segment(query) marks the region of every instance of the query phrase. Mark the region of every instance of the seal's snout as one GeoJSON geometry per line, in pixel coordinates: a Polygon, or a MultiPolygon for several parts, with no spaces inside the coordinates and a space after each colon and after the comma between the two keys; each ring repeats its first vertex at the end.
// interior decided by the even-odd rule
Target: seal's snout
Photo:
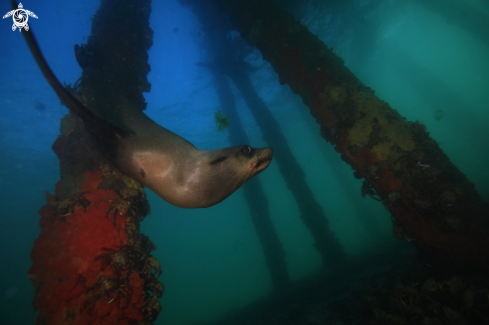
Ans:
{"type": "Polygon", "coordinates": [[[257,158],[253,167],[256,171],[257,173],[262,171],[267,168],[270,164],[273,157],[273,149],[270,147],[265,147],[267,148],[258,149],[262,152],[259,152],[257,158]]]}

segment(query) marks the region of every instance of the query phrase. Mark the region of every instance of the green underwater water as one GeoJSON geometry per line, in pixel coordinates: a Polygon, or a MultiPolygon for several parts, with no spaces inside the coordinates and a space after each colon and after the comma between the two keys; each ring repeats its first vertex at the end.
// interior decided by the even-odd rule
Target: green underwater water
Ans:
{"type": "MultiPolygon", "coordinates": [[[[417,1],[356,1],[356,15],[346,13],[340,5],[336,12],[321,1],[311,1],[301,7],[299,18],[337,53],[360,79],[409,121],[420,120],[451,159],[475,184],[480,194],[489,202],[489,60],[489,41],[462,27],[473,11],[459,12],[459,20],[450,19],[417,1]],[[439,121],[434,118],[436,110],[443,110],[445,114],[439,121]]],[[[149,236],[158,248],[154,253],[162,265],[163,273],[159,280],[166,286],[161,301],[163,310],[155,324],[180,325],[210,321],[268,294],[271,286],[264,256],[249,215],[249,209],[241,189],[221,203],[208,209],[189,210],[172,207],[147,189],[152,212],[141,225],[141,232],[149,236]]],[[[1,48],[0,106],[3,110],[0,120],[0,201],[1,207],[0,248],[0,324],[32,324],[36,318],[31,306],[34,289],[26,273],[30,266],[30,249],[39,232],[37,211],[44,203],[45,190],[52,192],[59,177],[58,161],[49,148],[58,133],[58,120],[66,112],[38,72],[25,47],[19,42],[13,47],[1,48]],[[40,100],[47,111],[35,110],[36,100],[40,100]]],[[[361,180],[356,180],[351,169],[319,134],[319,129],[308,109],[286,86],[280,86],[273,69],[256,54],[249,60],[260,68],[252,77],[256,88],[277,119],[295,157],[305,171],[307,183],[322,206],[332,229],[349,255],[354,257],[395,245],[389,214],[380,203],[360,196],[361,180]]],[[[226,131],[217,132],[213,114],[218,104],[206,73],[194,67],[195,59],[166,62],[165,55],[178,55],[179,51],[198,52],[195,45],[181,45],[195,42],[190,36],[197,24],[188,12],[174,1],[153,3],[152,27],[155,31],[154,44],[150,54],[152,93],[147,95],[148,115],[204,150],[229,145],[226,131]],[[180,64],[189,70],[168,76],[167,65],[180,64]],[[176,94],[166,101],[157,94],[164,88],[170,93],[174,86],[176,94]],[[190,27],[171,19],[172,15],[183,15],[190,27]],[[174,26],[178,26],[178,33],[172,32],[174,26]]],[[[309,232],[300,219],[297,206],[278,169],[275,161],[259,177],[268,199],[273,223],[286,252],[286,260],[291,279],[298,280],[313,274],[321,268],[321,261],[309,232]]],[[[89,20],[86,16],[76,31],[65,31],[67,38],[39,34],[40,42],[53,51],[60,47],[68,59],[50,60],[62,80],[75,81],[79,71],[64,72],[77,63],[71,53],[73,44],[82,42],[82,36],[89,33],[89,20]]],[[[58,23],[47,18],[49,14],[64,13],[65,25],[77,19],[76,11],[88,10],[81,5],[61,11],[65,3],[57,2],[33,11],[46,21],[32,21],[33,26],[47,24],[53,31],[58,23]]],[[[239,94],[237,108],[252,146],[266,146],[261,133],[239,94]]],[[[463,4],[489,20],[489,6],[483,0],[454,1],[463,4]]],[[[9,23],[3,22],[0,32],[3,43],[14,42],[9,23]]],[[[5,13],[9,8],[3,1],[0,7],[5,13]]]]}

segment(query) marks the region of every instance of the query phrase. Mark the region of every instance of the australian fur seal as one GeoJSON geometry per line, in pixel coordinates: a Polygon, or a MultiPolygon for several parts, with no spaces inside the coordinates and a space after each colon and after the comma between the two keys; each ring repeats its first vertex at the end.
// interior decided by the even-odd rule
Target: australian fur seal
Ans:
{"type": "Polygon", "coordinates": [[[100,152],[112,163],[124,173],[152,190],[169,203],[182,208],[202,208],[211,206],[220,202],[230,195],[248,180],[268,167],[274,154],[272,148],[253,148],[247,145],[210,151],[199,150],[188,141],[157,124],[137,108],[124,113],[124,128],[115,125],[95,115],[65,89],[58,80],[46,62],[31,30],[23,33],[33,55],[44,75],[64,105],[83,120],[85,126],[100,147],[100,152]]]}

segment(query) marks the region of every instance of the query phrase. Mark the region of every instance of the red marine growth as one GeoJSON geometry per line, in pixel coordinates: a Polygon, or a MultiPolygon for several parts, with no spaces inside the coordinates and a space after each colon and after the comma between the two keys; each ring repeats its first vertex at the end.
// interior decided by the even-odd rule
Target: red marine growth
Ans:
{"type": "MultiPolygon", "coordinates": [[[[140,187],[136,189],[127,187],[120,191],[101,189],[101,185],[107,177],[126,178],[115,170],[108,171],[108,164],[94,171],[86,171],[79,193],[63,200],[59,200],[64,185],[61,181],[57,183],[55,196],[47,193],[46,198],[48,203],[39,210],[41,232],[34,244],[31,254],[33,264],[29,272],[31,279],[36,287],[34,306],[38,313],[37,323],[48,324],[133,324],[144,319],[149,324],[156,319],[161,308],[159,303],[156,299],[161,297],[164,290],[163,285],[156,279],[161,273],[159,262],[149,254],[155,247],[147,236],[139,234],[139,221],[148,210],[149,206],[140,187]]],[[[55,150],[63,147],[63,135],[54,144],[55,150]]]]}

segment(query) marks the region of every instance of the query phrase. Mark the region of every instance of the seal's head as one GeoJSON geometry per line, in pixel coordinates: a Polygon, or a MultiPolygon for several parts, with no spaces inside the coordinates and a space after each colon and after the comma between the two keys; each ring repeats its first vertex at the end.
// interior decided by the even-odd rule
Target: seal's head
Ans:
{"type": "Polygon", "coordinates": [[[267,168],[272,160],[273,153],[273,149],[269,147],[263,148],[253,148],[247,145],[225,148],[219,150],[207,151],[199,151],[200,158],[196,160],[192,171],[188,173],[184,183],[180,183],[179,190],[180,194],[176,196],[179,202],[169,202],[177,206],[188,208],[200,208],[212,206],[220,202],[229,196],[247,181],[267,168]]]}

